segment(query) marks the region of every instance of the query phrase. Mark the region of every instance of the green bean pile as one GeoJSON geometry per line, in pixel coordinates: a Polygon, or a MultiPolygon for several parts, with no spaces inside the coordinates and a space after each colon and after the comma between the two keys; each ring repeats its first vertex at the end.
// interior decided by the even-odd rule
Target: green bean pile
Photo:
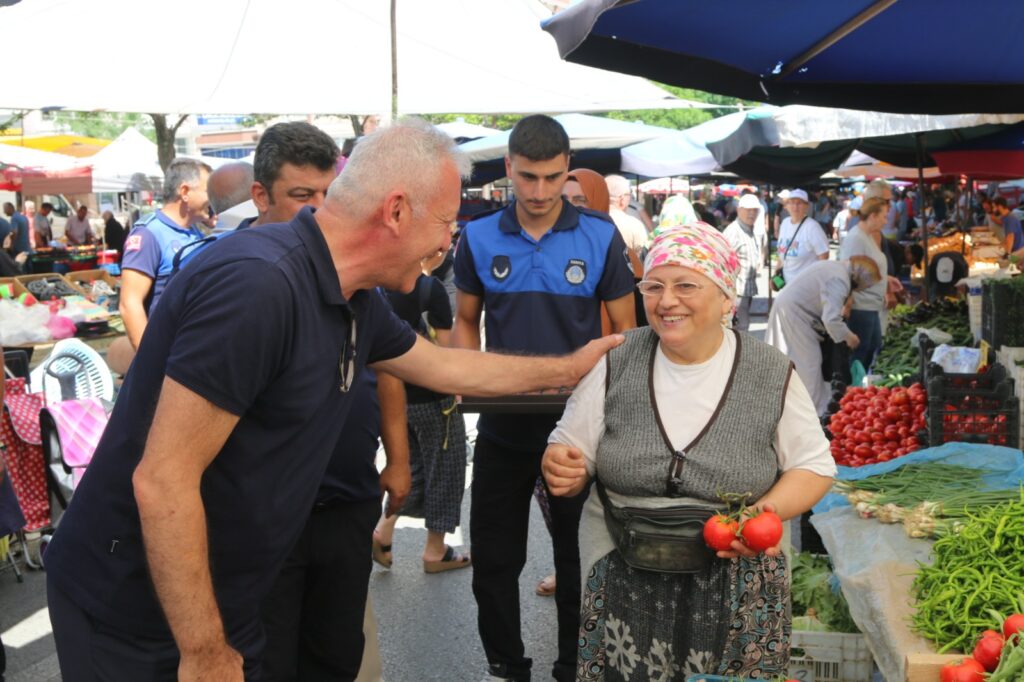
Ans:
{"type": "Polygon", "coordinates": [[[935,541],[932,552],[932,565],[921,564],[911,590],[917,602],[912,622],[913,629],[936,643],[939,653],[955,650],[970,652],[976,638],[983,630],[1000,626],[990,611],[995,611],[1006,615],[1017,611],[1024,588],[1024,490],[1016,500],[978,510],[970,514],[958,533],[947,535],[935,541]]]}

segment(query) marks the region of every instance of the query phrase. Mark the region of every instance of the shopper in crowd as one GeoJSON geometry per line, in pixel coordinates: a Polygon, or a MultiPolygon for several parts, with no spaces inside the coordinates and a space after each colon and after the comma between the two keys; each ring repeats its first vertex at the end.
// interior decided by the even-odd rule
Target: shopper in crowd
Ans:
{"type": "Polygon", "coordinates": [[[585,168],[579,168],[569,172],[562,191],[563,196],[574,206],[608,214],[610,207],[610,197],[605,179],[598,172],[585,168]]]}
{"type": "Polygon", "coordinates": [[[862,341],[845,319],[851,294],[866,289],[881,280],[877,263],[866,256],[855,256],[847,260],[814,263],[793,286],[787,286],[775,300],[771,309],[764,340],[787,355],[792,361],[819,415],[826,412],[831,392],[829,378],[822,375],[822,331],[837,344],[845,343],[853,351],[862,341]]]}
{"type": "MultiPolygon", "coordinates": [[[[422,556],[423,571],[429,574],[470,567],[470,557],[445,544],[445,533],[453,533],[460,524],[460,513],[465,481],[466,457],[466,432],[464,420],[454,396],[440,394],[420,386],[406,385],[408,447],[412,484],[408,497],[398,512],[380,518],[374,531],[372,554],[376,562],[390,569],[392,538],[399,515],[424,519],[427,537],[422,556]]],[[[411,293],[388,290],[386,294],[396,315],[421,336],[444,347],[450,347],[453,315],[443,283],[430,274],[443,260],[445,253],[440,252],[424,262],[423,272],[411,293]]]]}
{"type": "Polygon", "coordinates": [[[1005,197],[997,196],[992,203],[994,215],[999,218],[1004,237],[1003,245],[1007,254],[1019,257],[1024,255],[1024,233],[1021,222],[1011,210],[1005,197]]]}
{"type": "Polygon", "coordinates": [[[104,222],[104,241],[107,249],[118,251],[120,260],[120,255],[123,251],[126,236],[124,227],[115,217],[112,211],[106,209],[102,215],[104,222]]]}
{"type": "Polygon", "coordinates": [[[734,328],[745,332],[749,330],[750,318],[750,309],[754,298],[758,293],[757,282],[763,257],[760,244],[755,234],[754,224],[761,207],[754,194],[746,194],[740,199],[736,220],[726,227],[722,234],[736,253],[740,264],[736,284],[736,306],[734,322],[734,328]]]}
{"type": "Polygon", "coordinates": [[[644,225],[640,220],[629,215],[625,212],[629,205],[631,194],[629,181],[622,176],[613,174],[605,177],[609,195],[610,207],[608,212],[623,238],[626,244],[634,253],[641,255],[645,252],[648,240],[648,233],[644,225]]]}
{"type": "Polygon", "coordinates": [[[214,214],[219,215],[238,205],[250,200],[254,173],[252,164],[242,161],[221,165],[209,175],[208,189],[210,208],[214,214]]]}
{"type": "Polygon", "coordinates": [[[841,210],[837,212],[832,224],[834,232],[835,239],[841,244],[848,232],[848,224],[851,214],[851,200],[845,198],[841,204],[841,210]]]}
{"type": "Polygon", "coordinates": [[[352,384],[362,368],[371,363],[417,385],[461,395],[497,395],[576,383],[621,337],[595,340],[569,357],[520,357],[441,349],[420,339],[391,313],[377,286],[410,290],[420,273],[421,258],[447,247],[469,164],[449,138],[424,122],[399,122],[362,140],[319,212],[304,209],[289,223],[253,230],[216,242],[179,273],[155,312],[102,440],[46,553],[49,611],[62,672],[69,679],[217,681],[257,680],[263,652],[258,609],[291,547],[297,541],[353,401],[352,384]]]}
{"type": "Polygon", "coordinates": [[[882,250],[882,230],[885,223],[888,205],[886,200],[877,197],[865,200],[859,211],[860,219],[856,226],[849,232],[841,247],[839,257],[846,260],[854,256],[866,256],[876,263],[881,277],[871,287],[854,292],[849,325],[861,342],[854,351],[853,358],[860,361],[866,370],[870,368],[875,356],[882,346],[883,317],[886,316],[887,304],[888,260],[882,250]]]}
{"type": "Polygon", "coordinates": [[[150,313],[156,306],[174,270],[174,259],[177,252],[190,243],[204,238],[204,234],[198,226],[208,213],[207,181],[211,170],[205,163],[180,157],[172,161],[166,172],[163,191],[165,206],[135,224],[126,240],[122,260],[122,283],[119,306],[129,343],[137,350],[147,326],[150,313]]]}
{"type": "Polygon", "coordinates": [[[35,213],[33,219],[33,229],[34,243],[36,248],[46,248],[50,247],[50,242],[53,241],[52,224],[50,217],[54,207],[50,202],[44,202],[40,205],[38,213],[35,213]]]}
{"type": "MultiPolygon", "coordinates": [[[[32,247],[31,233],[30,223],[27,217],[22,213],[17,212],[13,203],[6,201],[3,205],[3,212],[9,218],[12,228],[13,239],[11,248],[14,255],[21,253],[27,253],[31,251],[32,247]]],[[[30,202],[25,202],[26,205],[30,202]]]]}
{"type": "Polygon", "coordinates": [[[641,285],[651,326],[627,332],[627,341],[593,369],[575,389],[565,413],[550,437],[542,466],[550,489],[556,495],[576,495],[596,478],[579,530],[586,589],[580,634],[577,680],[685,680],[699,674],[768,678],[785,674],[789,661],[789,593],[786,561],[778,545],[756,553],[736,540],[728,550],[712,553],[699,536],[667,562],[658,561],[662,544],[649,536],[632,540],[615,532],[623,508],[697,506],[700,519],[709,517],[725,492],[747,493],[749,504],[789,519],[807,510],[827,492],[836,469],[806,389],[783,354],[750,336],[724,328],[734,305],[739,261],[725,239],[708,225],[697,223],[663,231],[652,243],[641,285]]]}
{"type": "MultiPolygon", "coordinates": [[[[14,233],[9,231],[0,244],[0,277],[14,277],[26,274],[24,270],[24,266],[30,254],[26,252],[17,253],[12,255],[12,247],[14,239],[14,233]]],[[[3,380],[3,376],[0,374],[0,384],[3,380]]],[[[0,410],[2,410],[2,403],[0,403],[0,410]]]]}
{"type": "Polygon", "coordinates": [[[807,193],[800,188],[789,191],[785,202],[789,215],[781,224],[778,241],[779,264],[775,274],[781,270],[786,283],[795,280],[803,270],[817,260],[826,260],[829,256],[829,244],[823,228],[813,219],[808,216],[809,203],[807,193]]]}
{"type": "MultiPolygon", "coordinates": [[[[613,223],[603,215],[573,207],[561,194],[568,174],[569,138],[560,124],[549,116],[537,115],[521,119],[510,134],[506,171],[515,191],[515,202],[503,210],[470,222],[461,235],[455,263],[458,291],[455,342],[460,348],[480,348],[480,323],[485,307],[487,349],[545,354],[569,352],[600,335],[600,303],[604,301],[614,332],[634,327],[632,274],[624,257],[626,246],[613,223]]],[[[558,417],[545,415],[483,414],[480,419],[474,457],[470,527],[474,595],[477,601],[479,629],[492,678],[528,681],[533,661],[526,657],[520,628],[519,578],[526,559],[530,501],[538,475],[546,438],[558,417]]],[[[551,500],[552,532],[557,581],[555,600],[558,613],[558,656],[552,673],[557,680],[575,680],[575,655],[580,603],[578,524],[583,498],[551,500]]]]}

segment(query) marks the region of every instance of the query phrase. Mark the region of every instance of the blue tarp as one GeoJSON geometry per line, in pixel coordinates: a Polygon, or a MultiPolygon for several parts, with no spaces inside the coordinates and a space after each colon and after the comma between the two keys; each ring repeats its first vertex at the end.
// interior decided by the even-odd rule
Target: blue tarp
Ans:
{"type": "MultiPolygon", "coordinates": [[[[1024,452],[1018,449],[996,446],[953,442],[938,447],[924,449],[890,461],[859,467],[838,467],[837,480],[848,481],[859,480],[893,471],[909,464],[940,461],[946,464],[977,468],[986,472],[981,478],[983,489],[990,490],[1007,489],[1024,485],[1024,452]]],[[[812,509],[816,515],[838,507],[850,505],[844,496],[836,493],[830,493],[812,509]]]]}

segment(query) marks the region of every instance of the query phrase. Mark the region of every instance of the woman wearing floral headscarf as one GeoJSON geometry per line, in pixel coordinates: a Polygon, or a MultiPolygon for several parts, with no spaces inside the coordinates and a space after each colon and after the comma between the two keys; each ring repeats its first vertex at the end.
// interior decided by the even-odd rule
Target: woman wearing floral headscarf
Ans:
{"type": "Polygon", "coordinates": [[[758,554],[736,541],[730,550],[712,553],[700,543],[688,543],[682,554],[647,551],[648,536],[621,534],[621,514],[638,508],[672,514],[685,507],[709,518],[722,493],[747,494],[751,505],[776,512],[785,520],[805,512],[828,491],[835,468],[809,395],[786,357],[766,344],[723,326],[732,315],[739,261],[722,235],[704,223],[661,228],[644,263],[644,279],[640,282],[650,326],[629,331],[625,343],[608,354],[577,386],[554,433],[541,465],[552,494],[572,495],[582,491],[593,477],[598,481],[587,502],[580,528],[581,562],[585,578],[577,680],[680,680],[697,673],[760,677],[785,674],[789,659],[790,610],[785,560],[777,546],[758,554]]]}

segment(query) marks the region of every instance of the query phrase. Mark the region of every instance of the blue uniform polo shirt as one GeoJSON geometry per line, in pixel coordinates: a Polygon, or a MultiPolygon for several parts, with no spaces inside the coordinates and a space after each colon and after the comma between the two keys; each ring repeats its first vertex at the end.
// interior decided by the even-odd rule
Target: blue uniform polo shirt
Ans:
{"type": "Polygon", "coordinates": [[[174,270],[173,263],[175,254],[185,246],[190,243],[204,238],[204,234],[194,226],[183,228],[170,219],[163,211],[157,211],[136,223],[126,239],[121,268],[139,271],[154,281],[145,305],[147,314],[153,309],[163,292],[174,270]]]}
{"type": "MultiPolygon", "coordinates": [[[[622,297],[632,291],[634,283],[626,245],[610,217],[596,211],[578,209],[563,199],[561,212],[555,225],[537,241],[518,224],[514,203],[501,210],[476,219],[466,226],[458,243],[454,266],[456,287],[484,299],[487,349],[536,354],[560,355],[570,353],[601,335],[600,302],[622,297]]],[[[558,416],[544,415],[505,415],[483,414],[477,427],[480,433],[506,447],[528,450],[543,448],[558,416]]]]}
{"type": "Polygon", "coordinates": [[[30,228],[28,218],[20,213],[16,213],[11,218],[12,228],[15,234],[12,246],[15,254],[25,252],[29,252],[33,249],[30,237],[30,228]]]}
{"type": "MultiPolygon", "coordinates": [[[[340,390],[342,357],[355,319],[354,367],[357,374],[366,364],[405,354],[413,345],[416,335],[394,315],[378,291],[359,291],[346,301],[326,243],[310,209],[303,209],[291,223],[265,226],[210,245],[172,280],[154,313],[98,448],[47,552],[47,570],[56,586],[93,618],[119,630],[163,639],[171,636],[149,578],[131,477],[142,455],[162,382],[167,376],[241,419],[202,477],[201,492],[207,520],[212,579],[230,643],[252,661],[262,647],[258,609],[311,512],[314,499],[355,395],[340,390]]],[[[188,448],[189,436],[183,433],[181,447],[188,448]]],[[[198,538],[182,537],[181,544],[197,542],[198,538]]]]}

